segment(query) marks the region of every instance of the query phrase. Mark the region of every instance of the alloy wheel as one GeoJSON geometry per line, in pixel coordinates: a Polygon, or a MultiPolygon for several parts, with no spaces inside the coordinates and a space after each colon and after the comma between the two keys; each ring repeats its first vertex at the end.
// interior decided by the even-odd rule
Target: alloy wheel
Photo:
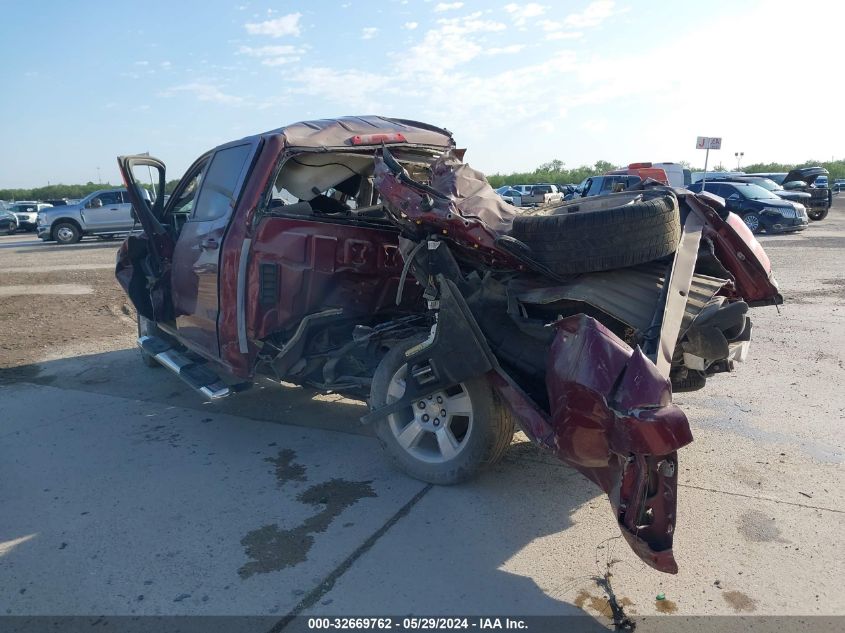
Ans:
{"type": "MultiPolygon", "coordinates": [[[[406,452],[417,460],[433,464],[441,464],[454,460],[467,445],[473,426],[473,406],[469,393],[463,383],[422,397],[413,402],[411,406],[387,417],[389,429],[399,445],[406,452]]],[[[394,402],[404,396],[407,365],[403,365],[393,376],[387,390],[388,402],[394,402]]]]}
{"type": "Polygon", "coordinates": [[[757,233],[760,229],[760,219],[758,215],[754,213],[750,213],[743,216],[744,222],[753,233],[757,233]]]}

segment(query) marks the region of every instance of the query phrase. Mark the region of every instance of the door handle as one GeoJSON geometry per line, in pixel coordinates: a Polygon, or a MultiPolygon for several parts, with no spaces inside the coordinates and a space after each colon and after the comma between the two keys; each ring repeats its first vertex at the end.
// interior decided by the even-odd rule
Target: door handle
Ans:
{"type": "Polygon", "coordinates": [[[200,243],[200,248],[204,250],[213,250],[218,248],[219,244],[215,239],[211,238],[205,238],[200,243]]]}
{"type": "Polygon", "coordinates": [[[109,209],[115,211],[119,210],[116,206],[115,208],[111,208],[109,209]]]}

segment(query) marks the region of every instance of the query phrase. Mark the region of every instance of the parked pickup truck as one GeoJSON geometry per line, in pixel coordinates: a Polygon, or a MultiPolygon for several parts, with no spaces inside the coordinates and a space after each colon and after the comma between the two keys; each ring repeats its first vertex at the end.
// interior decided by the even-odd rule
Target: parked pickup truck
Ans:
{"type": "Polygon", "coordinates": [[[136,224],[132,210],[132,205],[125,189],[105,189],[91,193],[76,204],[50,207],[39,211],[37,218],[37,236],[44,241],[54,241],[60,244],[71,244],[80,241],[84,235],[93,235],[104,237],[112,237],[130,232],[136,224]]]}
{"type": "Polygon", "coordinates": [[[556,185],[552,184],[539,184],[535,185],[531,185],[526,191],[522,197],[521,202],[521,206],[540,206],[554,203],[562,201],[563,195],[556,185]]]}
{"type": "Polygon", "coordinates": [[[503,201],[481,174],[464,163],[449,131],[420,122],[370,116],[306,121],[228,143],[203,153],[182,177],[168,201],[148,202],[139,184],[154,169],[161,191],[167,181],[165,164],[147,154],[120,156],[119,166],[144,232],[131,234],[119,249],[115,275],[138,311],[138,344],[145,363],[166,367],[206,397],[262,398],[261,390],[246,390],[261,376],[369,401],[360,423],[370,425],[391,461],[412,477],[436,484],[458,484],[502,457],[517,427],[539,446],[586,476],[608,494],[613,520],[636,555],[658,571],[677,572],[672,546],[677,517],[678,450],[693,440],[685,413],[672,400],[672,389],[694,390],[745,359],[751,336],[750,307],[782,302],[766,254],[741,219],[726,211],[719,198],[661,186],[581,200],[559,212],[552,206],[527,213],[503,201]]]}

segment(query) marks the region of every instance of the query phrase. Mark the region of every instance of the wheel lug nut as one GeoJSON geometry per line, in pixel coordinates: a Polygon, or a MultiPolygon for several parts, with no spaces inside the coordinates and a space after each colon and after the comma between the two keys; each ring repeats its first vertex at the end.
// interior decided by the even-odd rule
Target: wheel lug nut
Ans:
{"type": "Polygon", "coordinates": [[[440,414],[441,416],[445,417],[447,413],[445,409],[441,409],[440,414]]]}
{"type": "Polygon", "coordinates": [[[440,422],[439,418],[434,418],[433,422],[434,426],[438,426],[440,422]]]}
{"type": "Polygon", "coordinates": [[[427,397],[428,400],[432,400],[432,396],[430,395],[428,396],[427,397]]]}
{"type": "Polygon", "coordinates": [[[423,409],[427,406],[426,405],[424,401],[419,401],[417,406],[419,407],[417,408],[423,409]]]}
{"type": "Polygon", "coordinates": [[[430,419],[428,414],[423,414],[422,419],[424,422],[428,422],[429,420],[430,419]]]}
{"type": "Polygon", "coordinates": [[[442,404],[443,400],[444,399],[440,396],[439,395],[436,399],[438,404],[442,404]]]}

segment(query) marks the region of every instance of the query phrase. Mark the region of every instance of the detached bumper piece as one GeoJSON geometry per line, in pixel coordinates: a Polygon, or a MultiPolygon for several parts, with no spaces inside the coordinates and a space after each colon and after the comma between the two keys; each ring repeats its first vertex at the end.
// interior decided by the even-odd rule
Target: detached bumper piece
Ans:
{"type": "Polygon", "coordinates": [[[172,347],[166,340],[153,336],[142,336],[137,341],[138,346],[147,354],[209,400],[217,400],[229,396],[233,390],[215,373],[203,363],[194,361],[172,347]]]}
{"type": "Polygon", "coordinates": [[[659,571],[677,573],[672,547],[676,516],[677,475],[677,450],[693,440],[685,414],[671,402],[670,382],[660,375],[656,367],[638,348],[633,350],[595,319],[580,314],[559,321],[549,356],[546,381],[550,402],[550,424],[557,456],[577,469],[603,489],[608,495],[622,533],[633,550],[643,561],[659,571]]]}

